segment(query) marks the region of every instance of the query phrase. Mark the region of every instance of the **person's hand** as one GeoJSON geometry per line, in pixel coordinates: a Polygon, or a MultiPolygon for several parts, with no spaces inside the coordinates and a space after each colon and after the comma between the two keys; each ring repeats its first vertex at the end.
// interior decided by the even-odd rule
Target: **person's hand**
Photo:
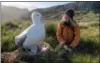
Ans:
{"type": "Polygon", "coordinates": [[[65,42],[60,42],[60,46],[63,47],[65,44],[65,42]]]}
{"type": "Polygon", "coordinates": [[[63,48],[68,51],[71,52],[73,51],[72,48],[66,45],[65,44],[63,48]]]}

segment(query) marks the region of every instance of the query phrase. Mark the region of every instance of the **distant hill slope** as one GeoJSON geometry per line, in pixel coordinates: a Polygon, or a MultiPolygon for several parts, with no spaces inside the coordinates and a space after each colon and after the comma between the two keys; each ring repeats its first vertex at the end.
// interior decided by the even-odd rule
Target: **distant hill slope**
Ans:
{"type": "Polygon", "coordinates": [[[2,16],[2,22],[5,22],[11,20],[18,20],[23,18],[27,18],[28,12],[30,12],[26,9],[20,9],[15,7],[7,6],[3,6],[2,4],[1,9],[2,14],[1,12],[2,16]]]}
{"type": "Polygon", "coordinates": [[[71,3],[67,3],[62,5],[58,5],[46,8],[40,8],[30,11],[29,11],[26,9],[20,9],[15,7],[1,6],[2,16],[2,22],[5,22],[11,20],[17,20],[22,19],[27,20],[31,20],[31,18],[30,17],[32,12],[34,11],[38,11],[42,13],[45,18],[45,19],[50,20],[54,19],[53,20],[55,19],[56,20],[61,18],[61,13],[67,9],[71,9],[69,8],[76,10],[76,11],[79,10],[91,10],[100,11],[100,2],[69,2],[71,3]]]}
{"type": "Polygon", "coordinates": [[[60,16],[63,11],[69,8],[71,8],[75,9],[76,7],[77,6],[73,3],[69,3],[67,4],[54,6],[47,8],[42,8],[36,9],[31,11],[30,14],[34,11],[38,11],[42,13],[44,15],[45,19],[60,19],[60,16]],[[72,6],[72,4],[73,4],[73,5],[72,6]]]}
{"type": "Polygon", "coordinates": [[[60,19],[61,13],[67,9],[73,9],[77,11],[78,10],[91,10],[100,11],[100,2],[72,2],[67,4],[54,6],[47,8],[42,8],[34,10],[31,11],[30,14],[34,11],[38,11],[42,13],[46,19],[60,19]]]}

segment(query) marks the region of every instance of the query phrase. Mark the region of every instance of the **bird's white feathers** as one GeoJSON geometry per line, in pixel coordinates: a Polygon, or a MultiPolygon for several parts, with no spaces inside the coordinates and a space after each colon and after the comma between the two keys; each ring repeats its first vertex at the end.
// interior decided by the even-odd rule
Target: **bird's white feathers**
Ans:
{"type": "Polygon", "coordinates": [[[15,43],[17,46],[21,46],[22,44],[25,40],[27,36],[26,35],[28,31],[32,26],[33,25],[30,26],[17,36],[15,38],[15,43]]]}
{"type": "Polygon", "coordinates": [[[21,42],[20,40],[24,39],[23,42],[24,41],[22,46],[25,48],[31,49],[31,52],[35,52],[33,53],[35,54],[37,50],[37,45],[38,45],[40,41],[44,40],[45,36],[45,32],[44,23],[44,19],[42,15],[38,12],[33,12],[31,16],[33,24],[30,26],[23,32],[19,35],[15,37],[15,42],[18,46],[18,44],[16,43],[21,42]],[[25,38],[25,36],[26,36],[26,37],[25,38]]]}

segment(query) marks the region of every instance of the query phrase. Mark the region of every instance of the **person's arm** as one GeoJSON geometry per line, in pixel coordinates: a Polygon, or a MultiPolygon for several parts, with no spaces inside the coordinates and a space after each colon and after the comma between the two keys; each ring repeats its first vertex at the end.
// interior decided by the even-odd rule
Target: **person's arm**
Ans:
{"type": "Polygon", "coordinates": [[[56,36],[59,43],[64,42],[65,42],[63,38],[62,37],[62,28],[60,22],[57,27],[56,36]]]}
{"type": "Polygon", "coordinates": [[[74,31],[75,36],[74,39],[71,44],[70,46],[73,48],[76,48],[79,43],[80,39],[80,29],[78,23],[76,26],[75,24],[74,31]]]}
{"type": "Polygon", "coordinates": [[[62,28],[60,22],[57,27],[56,36],[59,43],[59,44],[55,49],[56,52],[59,52],[64,45],[65,43],[64,39],[62,37],[62,28]]]}

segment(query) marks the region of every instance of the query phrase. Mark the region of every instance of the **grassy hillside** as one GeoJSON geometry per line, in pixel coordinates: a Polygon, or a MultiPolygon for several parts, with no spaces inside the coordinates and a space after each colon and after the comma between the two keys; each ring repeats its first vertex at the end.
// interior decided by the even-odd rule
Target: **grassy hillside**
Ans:
{"type": "Polygon", "coordinates": [[[14,20],[27,19],[28,17],[28,13],[29,13],[28,9],[22,9],[10,6],[7,6],[1,5],[1,9],[2,13],[1,12],[2,16],[2,22],[0,23],[5,23],[7,21],[14,20]]]}
{"type": "MultiPolygon", "coordinates": [[[[86,63],[91,61],[91,63],[99,63],[99,59],[98,55],[100,54],[99,34],[99,14],[97,13],[92,12],[94,11],[77,11],[75,16],[74,19],[78,22],[80,26],[81,36],[80,44],[79,45],[76,49],[78,51],[74,52],[74,53],[72,57],[71,58],[72,61],[78,63],[76,62],[80,63],[83,62],[81,63],[86,63]]],[[[14,43],[14,37],[24,30],[26,28],[31,24],[31,21],[25,21],[21,20],[23,21],[11,21],[4,24],[2,24],[1,29],[2,33],[1,31],[2,36],[1,39],[2,40],[1,45],[2,53],[12,51],[16,49],[17,48],[14,43]]],[[[58,43],[56,37],[56,31],[57,23],[61,20],[49,20],[48,20],[46,25],[45,23],[46,32],[46,36],[45,41],[49,43],[54,49],[58,43]]],[[[51,63],[51,61],[49,62],[51,63]]],[[[46,60],[46,57],[45,58],[46,60]]]]}
{"type": "MultiPolygon", "coordinates": [[[[90,10],[94,10],[95,12],[99,12],[100,14],[99,10],[100,12],[100,5],[99,7],[100,3],[100,2],[91,2],[93,1],[89,2],[81,2],[77,1],[79,2],[72,2],[61,5],[58,5],[46,8],[40,8],[30,11],[29,15],[32,15],[30,14],[34,11],[38,11],[42,13],[45,18],[46,19],[50,20],[55,19],[56,20],[61,19],[61,16],[62,12],[68,9],[72,9],[80,11],[78,10],[88,10],[86,11],[90,10]]],[[[85,12],[81,13],[84,14],[84,13],[85,12]]]]}

